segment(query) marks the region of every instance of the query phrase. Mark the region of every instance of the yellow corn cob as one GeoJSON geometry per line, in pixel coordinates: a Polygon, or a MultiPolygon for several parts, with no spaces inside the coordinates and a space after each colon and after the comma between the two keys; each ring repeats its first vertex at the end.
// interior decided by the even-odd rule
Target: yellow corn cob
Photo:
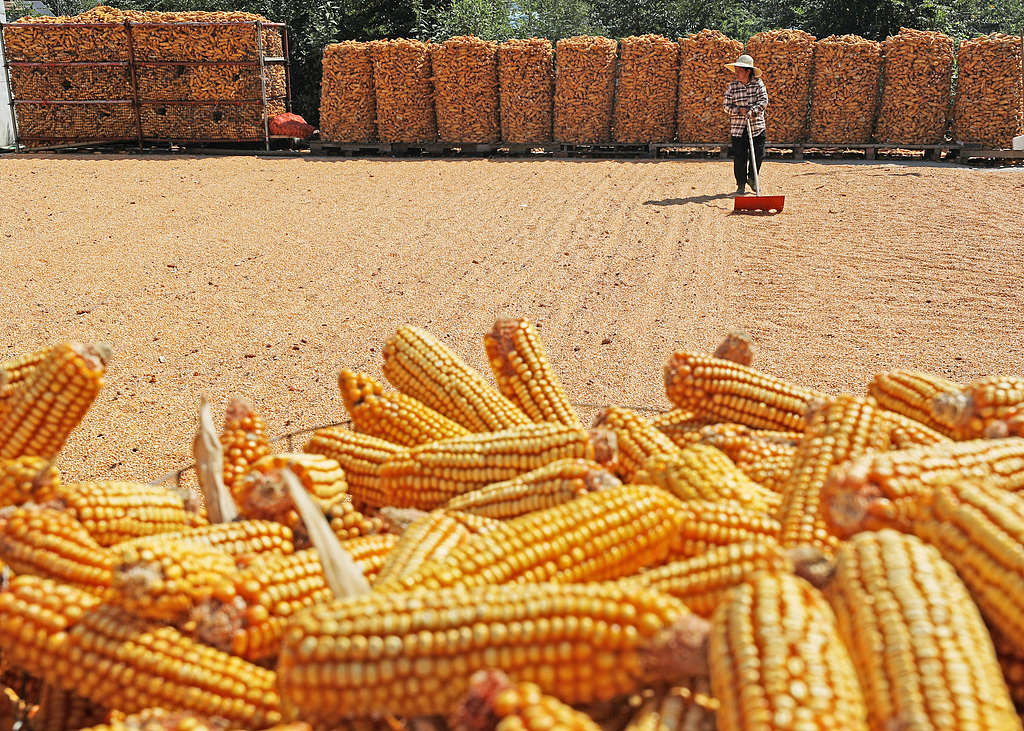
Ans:
{"type": "Polygon", "coordinates": [[[382,385],[364,373],[343,369],[338,376],[339,387],[343,402],[350,415],[355,430],[406,447],[464,435],[470,432],[466,428],[442,415],[414,398],[397,391],[385,393],[382,385]]]}
{"type": "Polygon", "coordinates": [[[529,682],[513,682],[506,674],[496,670],[480,670],[470,677],[470,688],[449,721],[448,727],[453,731],[546,731],[553,729],[561,731],[603,731],[589,716],[554,697],[543,693],[537,684],[529,682]]]}
{"type": "Polygon", "coordinates": [[[679,501],[676,512],[679,527],[674,537],[666,560],[673,561],[693,558],[714,547],[750,541],[778,540],[780,529],[779,521],[766,513],[753,510],[735,502],[714,502],[702,500],[679,501]]]}
{"type": "Polygon", "coordinates": [[[109,546],[137,537],[184,530],[206,524],[204,516],[189,509],[178,494],[161,486],[129,482],[109,481],[105,482],[84,482],[63,484],[57,488],[57,498],[68,512],[79,521],[101,546],[109,546]]]}
{"type": "Polygon", "coordinates": [[[948,443],[897,451],[864,455],[840,466],[824,486],[822,498],[828,507],[830,530],[842,539],[862,530],[872,530],[889,525],[906,510],[910,509],[916,497],[925,494],[936,487],[967,476],[982,478],[1005,490],[1024,493],[1024,438],[1010,438],[995,440],[976,440],[948,443]]]}
{"type": "Polygon", "coordinates": [[[343,499],[329,505],[325,513],[332,531],[342,541],[361,536],[367,536],[385,533],[387,529],[387,523],[379,516],[368,516],[357,509],[349,499],[343,499]]]}
{"type": "Polygon", "coordinates": [[[290,528],[275,521],[265,520],[238,520],[228,523],[219,523],[203,525],[184,531],[159,534],[133,539],[119,543],[118,546],[143,546],[152,541],[174,540],[180,542],[207,546],[236,557],[267,554],[291,554],[294,550],[293,534],[290,528]]]}
{"type": "Polygon", "coordinates": [[[505,519],[568,502],[584,494],[621,484],[617,478],[596,462],[585,459],[562,459],[508,480],[490,484],[454,497],[445,504],[446,509],[463,511],[492,518],[505,519]]]}
{"type": "Polygon", "coordinates": [[[109,714],[109,710],[103,705],[70,692],[65,691],[50,683],[44,683],[41,688],[37,706],[32,712],[30,724],[31,731],[72,731],[99,723],[109,714]]]}
{"type": "Polygon", "coordinates": [[[208,546],[167,539],[112,547],[112,580],[106,600],[121,607],[135,616],[158,620],[181,626],[192,608],[209,597],[218,585],[237,572],[234,556],[208,546]]]}
{"type": "Polygon", "coordinates": [[[702,427],[700,431],[700,443],[715,447],[723,452],[736,464],[740,466],[778,455],[792,455],[803,436],[802,432],[753,429],[742,424],[721,423],[702,427]]]}
{"type": "Polygon", "coordinates": [[[320,454],[302,453],[280,453],[266,455],[252,464],[248,472],[235,482],[233,494],[241,516],[245,518],[274,520],[290,527],[299,545],[308,547],[309,541],[307,529],[292,498],[283,474],[286,469],[295,475],[320,509],[325,514],[336,504],[349,501],[348,488],[344,471],[336,460],[320,454]]]}
{"type": "Polygon", "coordinates": [[[891,530],[859,533],[837,551],[834,577],[825,592],[837,618],[840,634],[852,657],[866,701],[872,729],[978,729],[1019,731],[1020,726],[988,632],[973,600],[952,566],[936,550],[919,539],[891,530]]]}
{"type": "Polygon", "coordinates": [[[749,462],[741,463],[737,465],[744,474],[756,483],[767,489],[781,494],[790,478],[792,471],[796,449],[794,446],[791,453],[780,452],[779,454],[762,458],[749,462]]]}
{"type": "Polygon", "coordinates": [[[990,376],[973,381],[962,388],[959,392],[938,394],[932,404],[932,410],[938,418],[953,425],[953,438],[961,440],[975,439],[993,436],[1004,436],[1007,432],[1007,421],[1016,423],[1024,413],[1024,378],[990,376]]]}
{"type": "Polygon", "coordinates": [[[712,421],[725,421],[745,424],[754,428],[803,432],[806,427],[805,413],[811,402],[829,398],[823,394],[796,386],[746,366],[727,361],[680,351],[672,355],[664,370],[666,394],[675,407],[692,411],[696,417],[712,421]]]}
{"type": "Polygon", "coordinates": [[[955,428],[951,422],[940,417],[933,409],[934,399],[943,394],[960,392],[962,385],[939,376],[921,371],[900,369],[877,373],[867,385],[868,392],[884,409],[904,415],[950,438],[955,437],[955,428]]]}
{"type": "Polygon", "coordinates": [[[785,729],[867,731],[865,702],[849,652],[838,637],[834,612],[820,593],[804,580],[783,572],[761,571],[727,593],[712,617],[709,655],[713,696],[721,703],[716,718],[719,731],[770,731],[785,729]]]}
{"type": "Polygon", "coordinates": [[[732,501],[739,503],[753,510],[773,514],[781,505],[781,496],[759,485],[746,476],[722,451],[704,444],[696,444],[672,454],[654,456],[643,463],[643,467],[633,475],[632,482],[639,484],[652,484],[668,491],[683,500],[732,501]]]}
{"type": "Polygon", "coordinates": [[[711,697],[710,683],[707,677],[688,678],[685,683],[672,686],[666,691],[656,690],[642,694],[640,704],[626,725],[623,731],[716,731],[715,712],[719,706],[718,701],[711,697]]]}
{"type": "Polygon", "coordinates": [[[720,343],[712,354],[713,358],[731,361],[744,366],[750,366],[753,360],[752,339],[750,335],[744,331],[738,329],[734,329],[729,331],[725,339],[720,343]]]}
{"type": "Polygon", "coordinates": [[[503,521],[499,519],[489,517],[475,514],[471,512],[444,508],[445,514],[457,521],[469,530],[471,534],[485,534],[490,532],[501,526],[503,521]]]}
{"type": "Polygon", "coordinates": [[[888,423],[889,437],[892,449],[905,449],[942,443],[953,441],[944,434],[900,413],[881,409],[880,414],[888,423]]]}
{"type": "Polygon", "coordinates": [[[0,522],[0,559],[17,574],[29,574],[59,581],[98,596],[102,595],[111,582],[111,558],[76,519],[61,510],[32,505],[12,509],[0,522]]]}
{"type": "Polygon", "coordinates": [[[255,410],[253,404],[248,398],[239,396],[231,399],[226,409],[224,425],[219,437],[223,450],[225,488],[231,491],[238,479],[248,472],[252,464],[272,451],[266,432],[265,420],[255,410]]]}
{"type": "Polygon", "coordinates": [[[82,729],[82,731],[228,731],[224,720],[185,711],[170,711],[164,708],[157,707],[145,709],[135,714],[112,713],[110,718],[106,723],[102,723],[82,729]]]}
{"type": "Polygon", "coordinates": [[[780,541],[785,548],[805,544],[815,545],[830,554],[838,545],[838,539],[828,531],[821,503],[823,486],[832,468],[849,460],[870,452],[887,450],[890,445],[886,423],[868,399],[843,395],[817,409],[812,417],[805,436],[797,448],[790,477],[783,490],[782,505],[778,513],[781,526],[780,541]]]}
{"type": "Polygon", "coordinates": [[[69,586],[23,574],[14,578],[0,594],[0,650],[6,659],[39,678],[98,703],[130,713],[157,706],[173,710],[188,710],[223,718],[240,727],[260,730],[281,720],[275,673],[191,640],[173,628],[156,622],[136,619],[117,607],[101,604],[99,599],[69,586]]]}
{"type": "Polygon", "coordinates": [[[500,317],[484,338],[485,348],[499,391],[536,423],[553,422],[581,429],[582,424],[557,376],[549,363],[537,328],[524,318],[500,317]]]}
{"type": "Polygon", "coordinates": [[[557,424],[544,423],[467,436],[423,445],[394,456],[379,467],[380,485],[390,505],[430,510],[443,505],[454,497],[492,483],[511,479],[559,459],[572,458],[595,459],[596,453],[588,431],[557,424]]]}
{"type": "Polygon", "coordinates": [[[0,508],[31,502],[42,503],[54,498],[56,488],[60,483],[60,474],[51,461],[35,456],[24,456],[16,458],[0,460],[0,508]]]}
{"type": "MultiPolygon", "coordinates": [[[[307,549],[288,556],[275,557],[223,578],[209,597],[200,602],[192,613],[196,636],[204,642],[247,660],[256,661],[273,657],[278,653],[286,623],[298,612],[306,607],[332,599],[318,552],[314,549],[307,549]]],[[[363,570],[367,579],[372,581],[399,538],[393,535],[359,537],[342,542],[342,546],[363,570]]]]}
{"type": "Polygon", "coordinates": [[[692,411],[676,408],[657,415],[649,419],[650,425],[662,432],[678,447],[684,448],[701,440],[700,430],[708,424],[707,419],[699,418],[694,415],[692,411]]]}
{"type": "Polygon", "coordinates": [[[361,510],[364,506],[379,507],[388,505],[387,496],[380,486],[379,466],[393,456],[406,453],[406,449],[383,439],[355,432],[343,427],[329,427],[316,431],[304,447],[303,452],[323,455],[337,461],[343,469],[350,494],[356,507],[361,510]]]}
{"type": "Polygon", "coordinates": [[[773,539],[763,538],[759,540],[711,547],[703,553],[690,559],[674,561],[621,580],[622,585],[645,587],[674,596],[682,601],[695,613],[709,618],[728,590],[744,581],[747,577],[760,570],[795,571],[794,561],[773,539]]]}
{"type": "Polygon", "coordinates": [[[0,362],[0,422],[4,419],[11,403],[12,398],[16,391],[23,387],[24,383],[34,371],[36,367],[49,353],[49,348],[45,348],[14,358],[0,362]]]}
{"type": "Polygon", "coordinates": [[[384,363],[382,369],[385,377],[396,389],[418,400],[472,432],[496,431],[530,423],[529,417],[486,381],[481,374],[466,363],[440,340],[422,328],[407,325],[402,327],[386,341],[383,350],[384,363]]]}
{"type": "Polygon", "coordinates": [[[476,670],[491,668],[506,672],[513,680],[537,683],[543,691],[571,704],[600,701],[638,690],[648,684],[706,673],[706,621],[691,614],[680,601],[645,589],[626,593],[612,582],[581,584],[532,584],[371,594],[313,607],[297,616],[287,630],[278,665],[279,687],[286,705],[310,722],[387,713],[403,716],[452,713],[476,670]]]}
{"type": "Polygon", "coordinates": [[[415,575],[424,565],[443,561],[455,547],[467,540],[471,534],[469,529],[444,509],[436,509],[420,517],[403,530],[397,542],[386,558],[372,585],[375,591],[403,591],[404,587],[400,582],[407,576],[415,575]]]}
{"type": "Polygon", "coordinates": [[[453,548],[448,556],[439,562],[426,564],[417,572],[398,580],[404,589],[462,586],[466,587],[515,582],[551,582],[564,583],[605,580],[623,577],[664,560],[679,528],[675,515],[678,500],[659,488],[640,485],[623,485],[583,496],[569,503],[529,513],[503,522],[489,532],[472,536],[453,548]]]}
{"type": "Polygon", "coordinates": [[[103,378],[111,353],[109,346],[101,344],[82,344],[69,342],[52,348],[27,377],[25,382],[11,394],[4,417],[0,422],[0,459],[9,459],[29,455],[51,460],[57,455],[72,430],[78,425],[104,385],[103,378]]]}
{"type": "Polygon", "coordinates": [[[625,480],[630,480],[635,472],[651,457],[676,453],[680,450],[673,441],[634,411],[616,406],[611,406],[601,411],[595,419],[593,426],[610,430],[615,434],[617,447],[616,472],[625,480]]]}

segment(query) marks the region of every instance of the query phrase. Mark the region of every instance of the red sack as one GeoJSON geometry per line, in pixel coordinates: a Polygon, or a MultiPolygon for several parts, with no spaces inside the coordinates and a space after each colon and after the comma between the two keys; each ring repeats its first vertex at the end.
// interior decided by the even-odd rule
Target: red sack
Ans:
{"type": "Polygon", "coordinates": [[[317,129],[307,123],[301,116],[291,113],[283,113],[272,117],[269,123],[269,131],[271,135],[293,137],[303,139],[310,137],[317,129]]]}

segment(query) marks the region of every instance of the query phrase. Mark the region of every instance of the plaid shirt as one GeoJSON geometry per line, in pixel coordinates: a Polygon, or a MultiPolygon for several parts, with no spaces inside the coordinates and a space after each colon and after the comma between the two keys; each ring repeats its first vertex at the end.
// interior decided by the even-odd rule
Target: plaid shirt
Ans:
{"type": "Polygon", "coordinates": [[[748,107],[752,113],[750,120],[752,132],[755,136],[766,130],[764,110],[768,104],[768,96],[764,82],[758,78],[754,78],[750,83],[743,85],[737,79],[730,82],[725,94],[724,109],[730,116],[730,134],[735,137],[743,136],[746,129],[746,118],[738,107],[742,106],[748,107]]]}

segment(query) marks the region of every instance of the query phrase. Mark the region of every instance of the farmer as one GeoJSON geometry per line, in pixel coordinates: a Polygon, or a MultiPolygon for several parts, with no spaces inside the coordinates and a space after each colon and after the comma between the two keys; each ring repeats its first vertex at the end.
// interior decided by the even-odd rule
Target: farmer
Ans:
{"type": "Polygon", "coordinates": [[[736,80],[730,82],[725,94],[724,109],[730,116],[730,131],[732,139],[732,153],[734,161],[734,173],[737,186],[736,195],[745,195],[747,182],[753,185],[755,163],[759,172],[764,156],[766,136],[766,128],[764,110],[769,102],[765,84],[761,79],[762,71],[755,66],[752,57],[746,54],[739,56],[736,62],[724,65],[736,74],[736,80]],[[747,126],[748,118],[753,136],[755,160],[750,160],[750,147],[747,126]]]}

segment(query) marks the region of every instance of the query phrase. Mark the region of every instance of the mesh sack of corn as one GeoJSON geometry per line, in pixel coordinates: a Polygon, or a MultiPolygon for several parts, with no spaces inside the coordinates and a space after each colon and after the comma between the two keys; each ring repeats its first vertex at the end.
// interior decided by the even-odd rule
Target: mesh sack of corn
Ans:
{"type": "MultiPolygon", "coordinates": [[[[47,138],[44,144],[89,140],[112,140],[134,138],[138,133],[132,104],[37,104],[27,103],[16,105],[16,112],[20,138],[47,138]]],[[[32,146],[32,141],[26,139],[24,144],[32,146]]]]}
{"type": "Polygon", "coordinates": [[[377,139],[376,112],[376,99],[372,47],[370,43],[345,41],[340,43],[328,45],[323,51],[323,70],[320,111],[320,130],[322,139],[342,143],[370,143],[377,139]]]}
{"type": "Polygon", "coordinates": [[[989,35],[961,42],[957,55],[958,77],[953,116],[954,137],[957,141],[982,143],[998,148],[1012,147],[1012,138],[1024,131],[1024,77],[1022,73],[1022,37],[994,33],[989,35]]]}
{"type": "Polygon", "coordinates": [[[10,82],[13,95],[17,99],[46,101],[83,100],[127,100],[132,98],[131,83],[127,66],[85,66],[63,67],[33,66],[11,66],[10,71],[10,82]]]}
{"type": "Polygon", "coordinates": [[[671,141],[675,137],[678,82],[678,44],[662,36],[649,34],[624,38],[620,43],[618,80],[613,115],[613,140],[622,143],[650,143],[671,141]]]}
{"type": "Polygon", "coordinates": [[[488,143],[498,141],[500,132],[499,115],[499,92],[497,68],[497,42],[485,41],[473,36],[456,36],[432,48],[432,62],[436,115],[439,139],[444,142],[488,143]]]}
{"type": "Polygon", "coordinates": [[[256,36],[256,24],[267,22],[262,16],[243,12],[212,12],[192,11],[175,13],[146,12],[132,13],[128,20],[133,23],[132,34],[133,52],[137,61],[214,61],[233,62],[258,60],[262,48],[263,57],[280,55],[279,43],[280,31],[276,29],[261,28],[261,37],[256,36]]]}
{"type": "Polygon", "coordinates": [[[882,65],[882,46],[879,42],[865,39],[855,35],[828,36],[814,44],[814,65],[809,130],[808,139],[813,142],[840,144],[864,144],[870,142],[878,107],[882,65]]]}
{"type": "Polygon", "coordinates": [[[129,57],[127,31],[117,13],[110,8],[98,7],[77,16],[47,16],[25,17],[5,27],[3,32],[5,54],[8,61],[17,62],[127,61],[129,57]],[[107,27],[82,27],[94,23],[112,23],[107,27]]]}
{"type": "Polygon", "coordinates": [[[723,64],[734,62],[743,51],[743,45],[718,31],[703,30],[699,33],[679,39],[679,77],[677,119],[677,139],[682,142],[703,143],[727,142],[730,138],[728,118],[723,109],[724,91],[734,76],[723,64]]]}
{"type": "Polygon", "coordinates": [[[880,109],[873,138],[875,142],[903,144],[933,144],[941,142],[945,134],[949,113],[954,53],[953,39],[941,33],[902,28],[897,35],[888,37],[884,43],[884,80],[880,109]]]}
{"type": "Polygon", "coordinates": [[[386,143],[427,143],[436,141],[437,131],[432,82],[431,45],[419,41],[407,39],[398,39],[378,43],[373,46],[374,81],[376,93],[376,110],[379,140],[386,143]]]}
{"type": "Polygon", "coordinates": [[[616,77],[617,41],[602,37],[576,36],[557,41],[555,58],[556,76],[554,107],[554,140],[564,143],[592,144],[610,141],[616,77]]]}
{"type": "Polygon", "coordinates": [[[762,71],[769,98],[769,105],[765,111],[768,138],[774,142],[785,143],[802,142],[806,139],[811,77],[813,64],[815,36],[799,30],[787,29],[759,33],[749,39],[746,51],[762,71]]]}
{"type": "MultiPolygon", "coordinates": [[[[165,104],[144,104],[139,106],[143,138],[195,140],[200,139],[223,140],[252,140],[262,138],[265,132],[262,103],[236,104],[176,104],[169,102],[165,104]]],[[[271,115],[279,112],[271,110],[271,115]]]]}
{"type": "Polygon", "coordinates": [[[501,140],[513,143],[542,143],[552,141],[554,82],[554,52],[551,42],[545,38],[511,39],[500,44],[498,51],[498,64],[501,131],[501,140]]]}

